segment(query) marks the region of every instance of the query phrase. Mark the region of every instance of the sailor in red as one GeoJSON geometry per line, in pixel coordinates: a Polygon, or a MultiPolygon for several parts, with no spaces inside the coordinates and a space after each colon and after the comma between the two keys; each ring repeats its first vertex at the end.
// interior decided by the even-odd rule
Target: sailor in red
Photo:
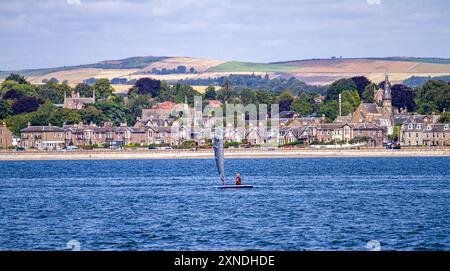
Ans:
{"type": "Polygon", "coordinates": [[[241,180],[240,173],[236,173],[236,177],[235,181],[236,185],[241,185],[241,180]]]}

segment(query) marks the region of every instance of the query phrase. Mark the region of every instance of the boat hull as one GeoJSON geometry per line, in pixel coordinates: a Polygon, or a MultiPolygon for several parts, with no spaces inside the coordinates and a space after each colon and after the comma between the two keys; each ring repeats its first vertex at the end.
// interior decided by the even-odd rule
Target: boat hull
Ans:
{"type": "Polygon", "coordinates": [[[253,188],[253,185],[222,185],[220,186],[214,186],[215,189],[238,189],[249,188],[253,188]]]}

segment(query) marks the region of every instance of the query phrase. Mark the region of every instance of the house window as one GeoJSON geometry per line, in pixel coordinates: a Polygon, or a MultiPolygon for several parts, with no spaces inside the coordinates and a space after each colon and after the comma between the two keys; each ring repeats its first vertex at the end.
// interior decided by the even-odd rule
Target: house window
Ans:
{"type": "Polygon", "coordinates": [[[428,131],[432,130],[432,125],[428,125],[427,128],[427,130],[430,130],[428,131]]]}
{"type": "Polygon", "coordinates": [[[445,125],[444,126],[444,130],[448,130],[449,129],[449,125],[447,124],[445,125]]]}
{"type": "Polygon", "coordinates": [[[409,124],[408,127],[409,130],[413,129],[413,124],[409,124]]]}
{"type": "Polygon", "coordinates": [[[417,127],[415,128],[420,129],[422,128],[422,125],[421,124],[417,124],[417,127]]]}
{"type": "Polygon", "coordinates": [[[416,137],[419,137],[419,135],[420,134],[416,133],[416,137]]]}

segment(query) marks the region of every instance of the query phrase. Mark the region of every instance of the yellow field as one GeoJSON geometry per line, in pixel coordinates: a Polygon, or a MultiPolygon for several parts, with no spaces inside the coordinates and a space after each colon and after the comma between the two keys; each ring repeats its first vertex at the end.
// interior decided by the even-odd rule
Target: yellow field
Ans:
{"type": "Polygon", "coordinates": [[[194,67],[197,72],[204,72],[209,68],[224,63],[225,61],[205,59],[200,58],[178,57],[173,57],[175,58],[170,58],[160,61],[151,64],[142,70],[150,71],[152,68],[163,69],[161,68],[172,69],[178,66],[183,65],[187,67],[187,69],[194,67]]]}
{"type": "Polygon", "coordinates": [[[110,80],[114,78],[119,77],[129,78],[129,75],[139,70],[136,69],[106,69],[86,68],[81,69],[71,70],[51,73],[47,74],[43,76],[29,77],[27,78],[30,82],[35,83],[41,83],[43,79],[49,79],[53,77],[57,78],[61,82],[68,79],[68,85],[81,83],[84,80],[90,78],[106,78],[110,80]]]}
{"type": "MultiPolygon", "coordinates": [[[[402,61],[373,60],[367,59],[352,59],[336,60],[324,59],[322,60],[304,60],[285,64],[295,67],[287,73],[271,72],[268,73],[271,78],[282,76],[293,76],[310,84],[325,85],[341,78],[347,78],[355,76],[365,76],[374,82],[381,82],[384,78],[385,71],[389,73],[390,78],[393,83],[398,83],[412,76],[433,76],[450,75],[450,64],[438,64],[402,61]]],[[[205,72],[209,68],[224,63],[224,61],[184,57],[174,57],[165,59],[151,64],[143,69],[108,69],[86,68],[50,73],[43,76],[35,76],[26,78],[33,83],[41,83],[43,79],[57,78],[61,82],[68,79],[69,85],[75,85],[89,78],[105,78],[109,79],[118,78],[137,79],[145,77],[149,77],[154,79],[168,81],[175,81],[185,79],[194,79],[215,78],[234,74],[247,75],[253,74],[264,76],[267,72],[237,72],[233,71],[221,72],[205,72]],[[165,75],[133,74],[137,72],[149,71],[153,68],[162,68],[173,69],[180,65],[184,65],[188,68],[193,67],[199,72],[195,74],[169,74],[165,75]]],[[[130,87],[127,85],[115,85],[116,92],[125,92],[130,87]]],[[[203,87],[195,87],[200,91],[204,91],[203,87]]]]}

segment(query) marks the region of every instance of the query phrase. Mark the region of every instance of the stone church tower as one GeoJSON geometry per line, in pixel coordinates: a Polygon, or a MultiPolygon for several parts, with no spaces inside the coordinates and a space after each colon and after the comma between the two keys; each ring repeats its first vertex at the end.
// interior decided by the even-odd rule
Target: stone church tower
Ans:
{"type": "Polygon", "coordinates": [[[385,78],[384,89],[382,101],[382,114],[387,117],[391,117],[393,113],[392,101],[391,88],[391,87],[387,73],[386,72],[385,78]]]}

